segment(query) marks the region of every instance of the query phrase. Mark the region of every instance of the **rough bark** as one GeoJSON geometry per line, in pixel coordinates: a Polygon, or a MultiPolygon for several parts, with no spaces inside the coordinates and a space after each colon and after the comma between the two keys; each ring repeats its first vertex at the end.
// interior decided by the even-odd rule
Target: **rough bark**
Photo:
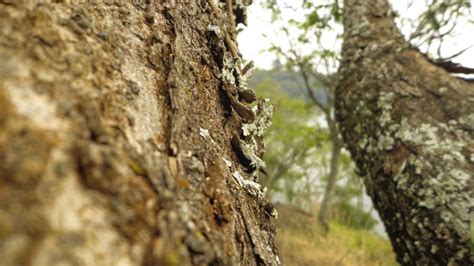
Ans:
{"type": "Polygon", "coordinates": [[[344,39],[340,72],[341,77],[337,90],[337,116],[344,140],[364,177],[366,187],[384,223],[399,262],[406,265],[472,265],[474,261],[469,251],[470,241],[469,217],[474,207],[472,186],[474,169],[474,85],[452,76],[446,71],[431,63],[418,51],[406,43],[393,21],[393,14],[387,0],[346,0],[344,4],[344,39]]]}
{"type": "Polygon", "coordinates": [[[230,140],[237,140],[239,144],[257,143],[268,115],[254,114],[239,97],[244,81],[230,51],[226,27],[227,15],[211,6],[208,1],[77,1],[62,4],[55,1],[0,1],[0,265],[56,265],[62,263],[77,265],[275,265],[278,261],[274,244],[274,228],[271,222],[272,208],[259,190],[258,184],[249,179],[262,152],[249,144],[242,154],[237,154],[230,140]]]}

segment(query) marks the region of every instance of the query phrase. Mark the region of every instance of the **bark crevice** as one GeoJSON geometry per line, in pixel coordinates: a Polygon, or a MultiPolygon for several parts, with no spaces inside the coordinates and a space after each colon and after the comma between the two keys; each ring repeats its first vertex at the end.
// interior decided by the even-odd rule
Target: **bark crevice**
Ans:
{"type": "MultiPolygon", "coordinates": [[[[5,63],[0,68],[0,214],[0,261],[6,265],[21,265],[25,258],[40,265],[50,265],[66,261],[78,265],[201,265],[205,264],[236,265],[277,264],[273,224],[264,209],[268,200],[239,184],[232,173],[238,172],[248,183],[255,178],[246,172],[233,153],[230,141],[233,135],[240,137],[242,120],[231,102],[221,101],[225,61],[234,58],[222,39],[209,40],[210,25],[224,26],[211,15],[207,1],[153,1],[149,3],[102,2],[94,3],[51,3],[43,2],[0,3],[0,60],[5,63]]],[[[231,88],[237,84],[225,84],[231,88]]]]}

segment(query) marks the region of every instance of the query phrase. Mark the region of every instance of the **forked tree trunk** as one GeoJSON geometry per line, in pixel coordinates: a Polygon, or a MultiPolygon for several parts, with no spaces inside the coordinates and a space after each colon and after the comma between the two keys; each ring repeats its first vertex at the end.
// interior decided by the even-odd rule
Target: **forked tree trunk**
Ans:
{"type": "Polygon", "coordinates": [[[204,0],[190,1],[70,1],[64,4],[53,1],[0,1],[0,265],[56,265],[62,263],[75,265],[275,265],[278,260],[274,244],[274,228],[270,220],[273,210],[247,172],[260,161],[249,155],[262,155],[252,143],[259,143],[261,123],[243,138],[241,131],[244,122],[250,123],[255,118],[235,92],[244,86],[237,64],[232,64],[235,53],[226,33],[227,16],[204,0]],[[248,148],[243,153],[231,145],[231,139],[248,148]]]}
{"type": "Polygon", "coordinates": [[[344,139],[363,176],[368,191],[385,225],[399,262],[406,265],[472,265],[474,261],[470,252],[470,238],[469,219],[474,207],[472,185],[474,169],[474,86],[453,76],[429,62],[423,55],[406,43],[393,21],[393,14],[387,0],[346,0],[344,4],[344,42],[342,50],[341,78],[337,91],[337,116],[344,139]]]}

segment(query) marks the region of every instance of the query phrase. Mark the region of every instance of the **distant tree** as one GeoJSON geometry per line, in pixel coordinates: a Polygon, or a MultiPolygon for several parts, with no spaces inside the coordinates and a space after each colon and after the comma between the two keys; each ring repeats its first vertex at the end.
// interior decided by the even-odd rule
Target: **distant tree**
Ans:
{"type": "MultiPolygon", "coordinates": [[[[281,87],[279,81],[273,79],[266,79],[259,82],[255,85],[258,97],[270,98],[275,108],[272,124],[267,133],[265,141],[265,145],[272,148],[267,150],[264,157],[267,164],[266,173],[260,177],[262,185],[267,188],[270,195],[274,195],[279,192],[285,195],[287,201],[290,203],[299,198],[304,198],[308,199],[315,195],[311,182],[315,180],[307,180],[308,172],[314,165],[314,161],[328,137],[327,132],[319,129],[318,124],[310,122],[314,119],[314,110],[301,98],[289,95],[281,87]]],[[[271,72],[276,70],[266,71],[257,70],[255,75],[273,76],[271,72]]],[[[286,72],[278,71],[279,75],[286,72]]],[[[290,82],[291,78],[287,77],[290,82]]]]}
{"type": "MultiPolygon", "coordinates": [[[[322,9],[327,8],[326,4],[317,5],[307,1],[298,1],[287,4],[291,6],[303,7],[304,16],[298,20],[294,18],[289,18],[282,16],[280,7],[285,5],[284,1],[268,1],[266,6],[272,11],[273,17],[279,27],[279,31],[286,37],[284,42],[274,42],[270,49],[285,62],[287,68],[293,70],[294,78],[303,81],[300,88],[306,95],[307,99],[322,113],[328,128],[329,140],[331,145],[330,158],[328,163],[329,169],[326,180],[325,187],[318,215],[318,220],[324,234],[329,230],[328,219],[336,183],[340,169],[340,162],[342,143],[334,114],[334,94],[337,81],[336,70],[338,65],[337,52],[323,45],[322,38],[322,32],[337,16],[333,16],[335,11],[327,13],[324,17],[320,15],[322,9]]],[[[338,6],[330,2],[330,8],[338,6]]]]}

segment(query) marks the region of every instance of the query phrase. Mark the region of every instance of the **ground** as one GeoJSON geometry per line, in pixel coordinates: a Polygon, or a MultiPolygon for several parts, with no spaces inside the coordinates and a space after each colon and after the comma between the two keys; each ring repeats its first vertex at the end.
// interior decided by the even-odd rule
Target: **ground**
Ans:
{"type": "Polygon", "coordinates": [[[277,245],[281,253],[280,257],[284,265],[316,266],[321,265],[327,266],[338,265],[344,266],[359,265],[371,266],[380,265],[388,266],[393,265],[397,265],[394,254],[388,240],[381,237],[369,231],[352,229],[346,226],[335,223],[330,224],[331,231],[326,237],[320,236],[319,229],[315,212],[311,214],[298,209],[289,205],[278,204],[277,209],[279,214],[276,221],[277,231],[277,245]]]}

